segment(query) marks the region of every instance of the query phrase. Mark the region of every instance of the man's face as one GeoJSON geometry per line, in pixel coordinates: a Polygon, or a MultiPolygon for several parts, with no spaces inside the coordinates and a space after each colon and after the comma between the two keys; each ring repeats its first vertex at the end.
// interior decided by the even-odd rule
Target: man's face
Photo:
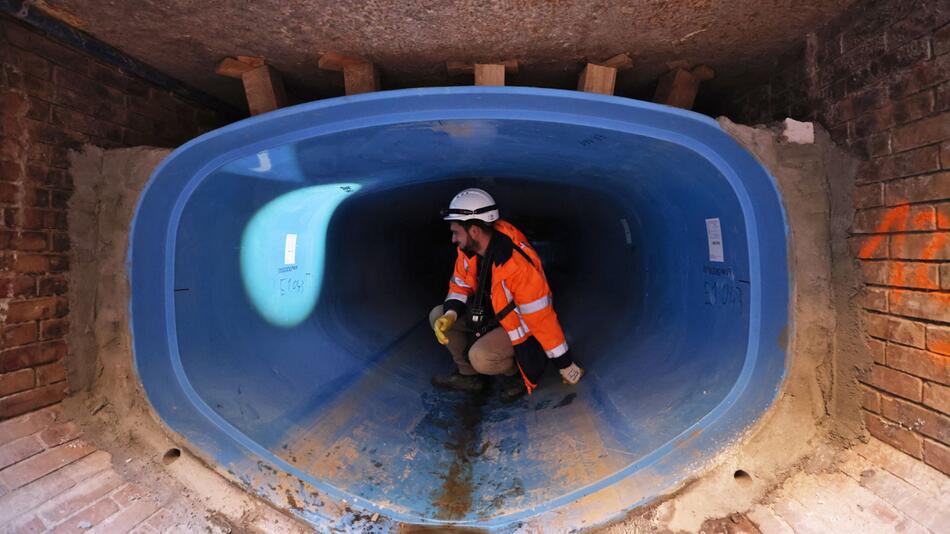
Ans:
{"type": "Polygon", "coordinates": [[[463,226],[456,222],[452,222],[450,225],[450,229],[452,236],[452,243],[458,246],[465,252],[471,254],[476,251],[476,243],[470,234],[463,226]]]}

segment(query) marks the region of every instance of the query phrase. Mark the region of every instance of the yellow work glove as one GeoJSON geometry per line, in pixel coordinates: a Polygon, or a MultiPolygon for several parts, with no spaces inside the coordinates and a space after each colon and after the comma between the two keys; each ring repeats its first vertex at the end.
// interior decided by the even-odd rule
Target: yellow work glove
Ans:
{"type": "Polygon", "coordinates": [[[579,367],[574,362],[571,365],[559,371],[565,384],[576,385],[584,374],[584,369],[579,367]]]}
{"type": "Polygon", "coordinates": [[[454,310],[450,310],[437,319],[434,324],[433,327],[435,335],[439,343],[443,345],[447,345],[449,341],[445,334],[445,332],[453,326],[457,318],[457,314],[454,310]]]}

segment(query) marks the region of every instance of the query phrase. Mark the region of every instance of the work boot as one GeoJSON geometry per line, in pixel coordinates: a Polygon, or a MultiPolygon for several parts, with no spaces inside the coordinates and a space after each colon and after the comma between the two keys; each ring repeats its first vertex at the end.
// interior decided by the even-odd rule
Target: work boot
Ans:
{"type": "Polygon", "coordinates": [[[524,382],[521,377],[516,374],[511,376],[505,376],[501,377],[500,392],[500,399],[505,403],[510,403],[517,399],[526,393],[526,390],[524,382]]]}
{"type": "Polygon", "coordinates": [[[432,384],[437,387],[445,389],[475,393],[480,391],[484,388],[485,384],[483,376],[478,374],[472,375],[462,375],[457,370],[449,375],[440,375],[432,378],[432,384]]]}

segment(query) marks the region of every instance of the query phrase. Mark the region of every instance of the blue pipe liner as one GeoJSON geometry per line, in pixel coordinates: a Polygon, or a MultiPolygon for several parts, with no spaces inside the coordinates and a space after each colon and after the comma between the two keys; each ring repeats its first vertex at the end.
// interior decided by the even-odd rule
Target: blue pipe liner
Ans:
{"type": "Polygon", "coordinates": [[[378,511],[377,532],[401,523],[470,525],[501,532],[578,506],[613,489],[610,503],[582,514],[584,525],[600,523],[679,484],[762,415],[778,394],[785,370],[789,291],[784,211],[773,178],[713,120],[695,113],[629,99],[567,91],[506,87],[459,87],[382,92],[308,103],[247,119],[199,137],[178,149],[156,169],[136,210],[129,251],[135,365],[150,402],[160,417],[204,456],[229,471],[251,491],[273,496],[282,482],[293,480],[284,496],[294,511],[320,529],[344,528],[378,511]],[[574,357],[589,372],[578,387],[563,386],[552,369],[534,394],[506,406],[492,393],[476,397],[433,390],[429,378],[452,368],[449,356],[434,340],[425,317],[444,297],[454,255],[446,225],[436,215],[458,189],[480,186],[494,194],[504,217],[524,230],[543,258],[574,357]]]}

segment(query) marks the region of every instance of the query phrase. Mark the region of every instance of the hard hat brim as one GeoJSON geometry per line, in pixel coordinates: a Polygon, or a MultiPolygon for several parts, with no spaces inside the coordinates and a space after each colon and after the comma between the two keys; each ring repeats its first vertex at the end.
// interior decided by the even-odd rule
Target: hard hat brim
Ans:
{"type": "Polygon", "coordinates": [[[485,222],[493,222],[499,219],[499,211],[495,209],[484,213],[475,214],[448,213],[443,215],[443,220],[450,221],[481,220],[485,222]]]}
{"type": "Polygon", "coordinates": [[[442,210],[443,220],[457,220],[461,221],[475,219],[481,220],[485,222],[493,222],[499,218],[499,211],[496,205],[492,205],[472,210],[468,209],[448,208],[442,210]]]}

